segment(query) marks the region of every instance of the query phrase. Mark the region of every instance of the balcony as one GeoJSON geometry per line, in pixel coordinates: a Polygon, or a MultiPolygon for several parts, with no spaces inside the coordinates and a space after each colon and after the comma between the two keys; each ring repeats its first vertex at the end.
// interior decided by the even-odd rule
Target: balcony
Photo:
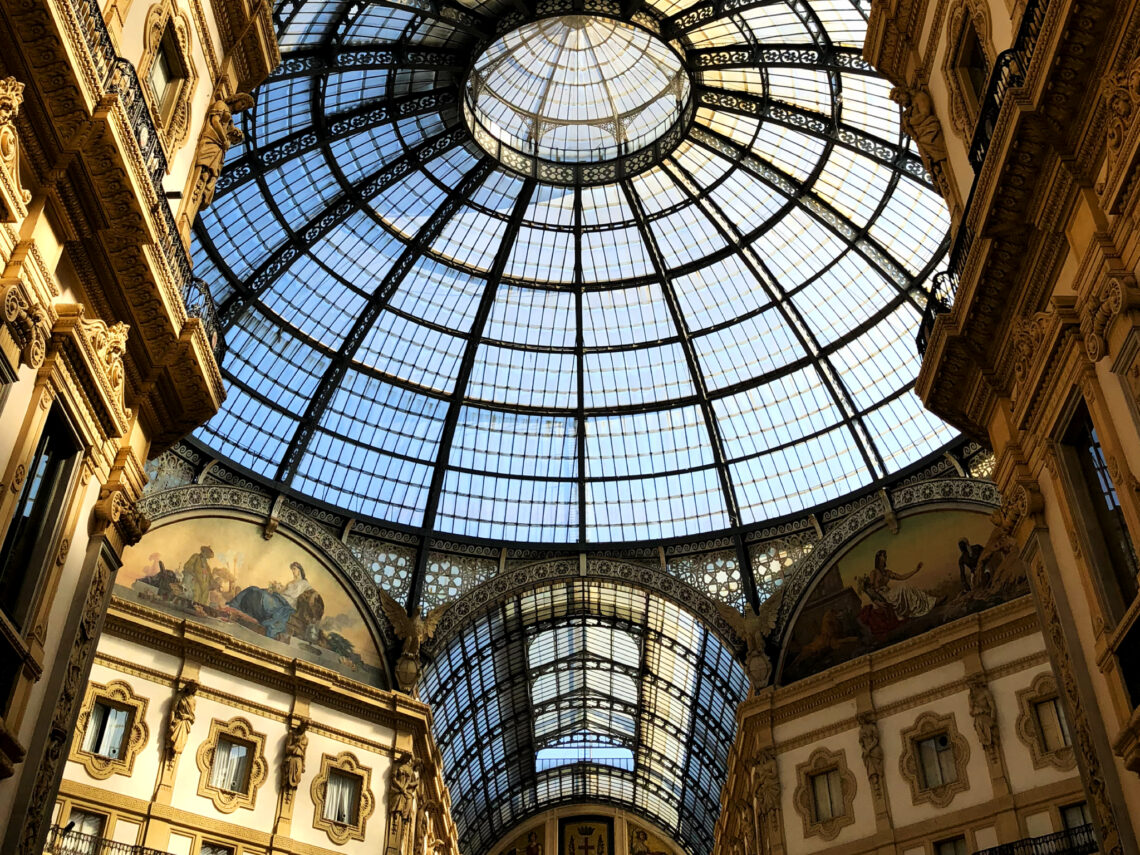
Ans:
{"type": "Polygon", "coordinates": [[[974,232],[969,223],[969,215],[977,186],[977,180],[996,130],[1003,105],[1009,93],[1026,83],[1031,60],[1039,38],[1050,0],[1028,0],[1012,47],[999,54],[988,79],[985,93],[981,101],[978,118],[968,152],[969,161],[974,171],[974,180],[961,222],[950,252],[947,269],[935,276],[916,338],[916,348],[920,357],[925,355],[930,334],[938,315],[949,312],[953,305],[964,268],[974,241],[974,232]]]}
{"type": "Polygon", "coordinates": [[[977,852],[975,855],[1087,855],[1098,851],[1098,845],[1091,823],[1048,835],[1023,839],[977,852]]]}
{"type": "Polygon", "coordinates": [[[67,0],[67,4],[80,24],[79,28],[104,91],[119,98],[125,111],[146,172],[158,201],[151,212],[158,221],[158,245],[175,281],[180,283],[187,316],[200,318],[219,366],[224,352],[224,343],[207,283],[193,277],[190,259],[182,243],[166,197],[163,182],[168,166],[159,135],[133,64],[118,56],[96,0],[67,0]]]}
{"type": "Polygon", "coordinates": [[[163,851],[142,846],[124,843],[93,835],[79,833],[57,825],[50,830],[47,843],[44,851],[45,855],[168,855],[163,851]]]}

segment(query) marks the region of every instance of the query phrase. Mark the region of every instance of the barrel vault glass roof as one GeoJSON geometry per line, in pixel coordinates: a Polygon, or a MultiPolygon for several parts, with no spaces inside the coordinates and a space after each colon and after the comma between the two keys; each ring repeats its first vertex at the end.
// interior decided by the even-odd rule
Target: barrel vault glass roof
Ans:
{"type": "Polygon", "coordinates": [[[425,672],[421,694],[434,710],[434,732],[444,760],[463,852],[482,855],[503,835],[533,814],[562,803],[607,801],[653,820],[691,854],[710,851],[729,751],[735,735],[735,709],[745,696],[748,682],[730,650],[691,613],[655,594],[599,580],[579,580],[541,586],[511,597],[449,637],[425,672]]]}
{"type": "Polygon", "coordinates": [[[930,272],[942,255],[949,222],[901,126],[888,87],[860,58],[868,8],[865,0],[596,0],[590,11],[654,33],[682,59],[691,81],[691,112],[675,145],[641,169],[599,170],[566,185],[512,171],[475,143],[461,108],[469,67],[494,40],[529,22],[582,11],[577,0],[433,0],[281,0],[275,12],[284,60],[240,121],[246,139],[232,149],[214,200],[195,228],[196,271],[215,285],[227,338],[228,400],[197,436],[214,450],[266,479],[359,516],[448,535],[539,543],[613,543],[688,536],[755,525],[838,499],[931,454],[953,438],[952,430],[925,413],[910,390],[918,366],[910,345],[930,272]]]}

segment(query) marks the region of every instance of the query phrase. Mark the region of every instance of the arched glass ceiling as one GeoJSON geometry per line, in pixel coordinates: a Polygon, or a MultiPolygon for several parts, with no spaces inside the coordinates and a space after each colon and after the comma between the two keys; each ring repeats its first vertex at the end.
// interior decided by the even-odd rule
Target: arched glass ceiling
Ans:
{"type": "MultiPolygon", "coordinates": [[[[944,210],[903,132],[888,87],[860,58],[868,6],[851,0],[649,0],[591,4],[591,11],[659,34],[684,62],[692,80],[692,116],[676,146],[616,171],[586,164],[562,186],[508,169],[474,142],[460,109],[469,63],[498,38],[541,18],[527,0],[285,0],[275,9],[284,60],[242,119],[244,134],[196,231],[196,270],[215,284],[228,337],[228,400],[198,436],[219,453],[275,482],[358,515],[441,533],[506,541],[602,543],[686,536],[756,524],[838,499],[932,453],[952,438],[951,429],[925,414],[910,389],[918,365],[909,342],[948,226],[944,210]]],[[[545,0],[543,16],[580,12],[571,0],[545,0]]]]}
{"type": "Polygon", "coordinates": [[[732,654],[694,615],[658,595],[608,582],[579,580],[541,586],[511,597],[436,646],[438,653],[421,680],[421,695],[431,706],[463,852],[484,855],[498,838],[531,815],[561,803],[597,801],[611,803],[653,819],[693,854],[710,852],[729,751],[735,736],[735,708],[747,694],[747,679],[732,654]]]}

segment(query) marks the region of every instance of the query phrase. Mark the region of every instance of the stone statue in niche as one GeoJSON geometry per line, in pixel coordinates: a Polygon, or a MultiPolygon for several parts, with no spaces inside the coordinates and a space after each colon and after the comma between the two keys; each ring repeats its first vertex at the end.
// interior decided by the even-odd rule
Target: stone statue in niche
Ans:
{"type": "Polygon", "coordinates": [[[172,707],[168,731],[168,746],[172,755],[176,756],[180,754],[186,746],[192,726],[195,720],[196,695],[198,687],[197,682],[189,681],[179,690],[172,707]]]}
{"type": "Polygon", "coordinates": [[[293,791],[299,787],[305,766],[305,755],[308,744],[307,728],[308,720],[300,719],[290,730],[286,739],[285,756],[282,768],[282,787],[287,791],[293,791]]]}

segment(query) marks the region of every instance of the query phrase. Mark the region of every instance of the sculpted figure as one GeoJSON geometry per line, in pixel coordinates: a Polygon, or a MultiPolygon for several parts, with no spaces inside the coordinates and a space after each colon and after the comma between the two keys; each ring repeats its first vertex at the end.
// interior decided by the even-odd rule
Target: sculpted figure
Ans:
{"type": "Polygon", "coordinates": [[[900,105],[903,110],[902,122],[905,129],[918,145],[924,160],[928,160],[927,168],[946,160],[947,156],[945,141],[939,121],[934,111],[932,99],[925,87],[895,87],[890,94],[891,99],[900,105]]]}
{"type": "Polygon", "coordinates": [[[745,643],[747,650],[745,664],[753,692],[758,692],[767,685],[771,677],[772,667],[766,651],[766,638],[773,628],[776,620],[778,605],[777,599],[773,597],[762,602],[759,612],[754,612],[750,608],[743,614],[723,603],[718,603],[718,609],[725,620],[745,643]]]}
{"type": "Polygon", "coordinates": [[[196,694],[198,686],[196,682],[190,681],[185,684],[179,692],[174,702],[171,713],[168,732],[168,746],[174,755],[180,754],[185,747],[195,718],[196,694]]]}
{"type": "Polygon", "coordinates": [[[998,735],[996,717],[996,709],[991,692],[983,680],[976,678],[969,680],[969,708],[979,740],[985,750],[989,753],[995,749],[998,741],[998,735]]]}
{"type": "Polygon", "coordinates": [[[307,720],[302,719],[289,731],[286,742],[284,763],[282,769],[282,786],[287,789],[295,790],[300,784],[305,765],[304,759],[308,743],[307,729],[308,725],[307,720]]]}
{"type": "Polygon", "coordinates": [[[759,751],[754,761],[752,773],[754,795],[757,803],[759,814],[763,820],[768,820],[773,817],[779,806],[780,794],[780,786],[778,770],[774,752],[770,747],[759,751]]]}
{"type": "Polygon", "coordinates": [[[412,820],[419,780],[418,765],[411,756],[404,756],[392,769],[390,776],[391,793],[389,807],[391,833],[399,843],[402,839],[412,820]]]}
{"type": "Polygon", "coordinates": [[[253,106],[253,99],[249,94],[240,92],[227,99],[219,97],[214,101],[207,116],[206,125],[199,143],[195,164],[200,171],[199,180],[202,184],[200,209],[205,209],[212,202],[217,179],[221,172],[228,149],[243,139],[243,133],[234,125],[233,116],[253,106]]]}
{"type": "Polygon", "coordinates": [[[884,774],[884,754],[881,744],[879,732],[876,723],[870,715],[865,713],[858,716],[858,720],[860,725],[859,736],[863,759],[873,789],[876,794],[880,793],[884,774]]]}
{"type": "Polygon", "coordinates": [[[419,654],[422,643],[433,636],[440,619],[447,606],[439,606],[424,616],[418,606],[411,616],[389,595],[380,589],[382,607],[392,626],[396,636],[403,640],[403,648],[395,670],[400,690],[415,697],[417,696],[416,688],[420,672],[419,654]]]}

